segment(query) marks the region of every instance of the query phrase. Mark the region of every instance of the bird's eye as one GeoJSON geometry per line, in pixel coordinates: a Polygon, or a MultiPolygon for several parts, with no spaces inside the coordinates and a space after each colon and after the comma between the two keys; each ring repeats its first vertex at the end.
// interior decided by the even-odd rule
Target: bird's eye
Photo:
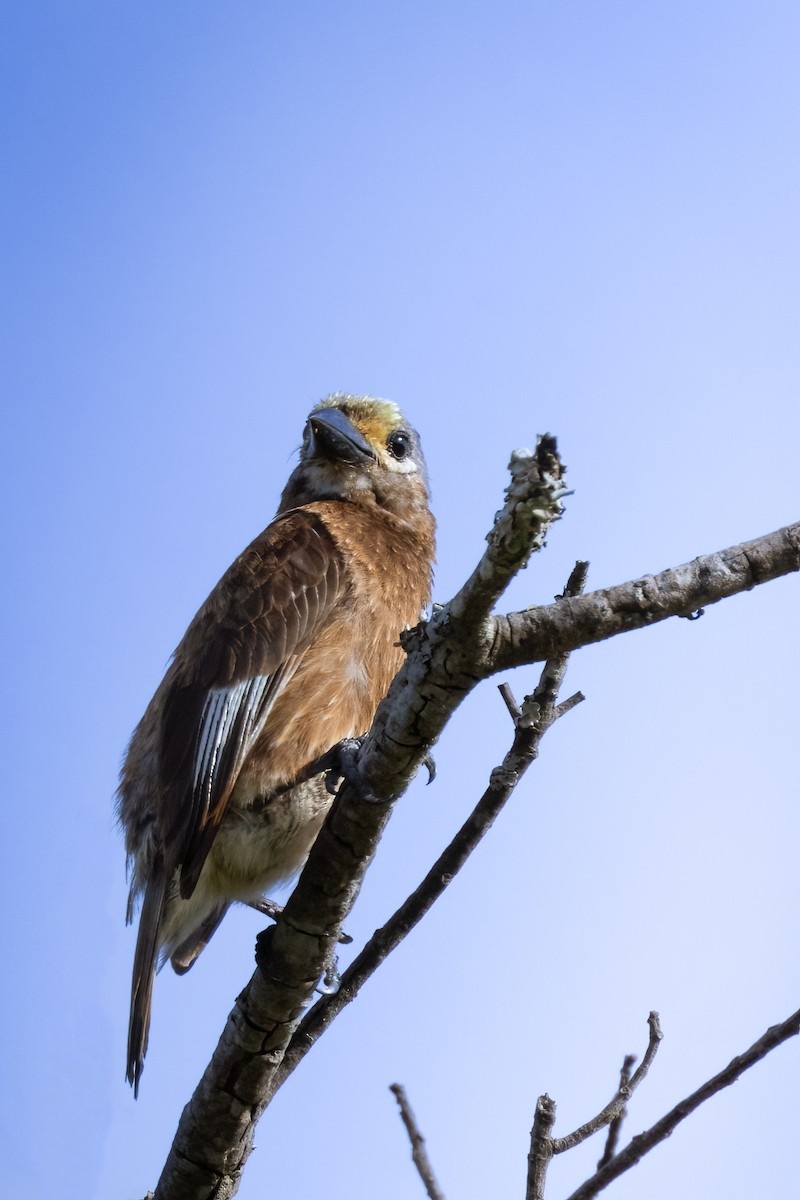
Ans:
{"type": "Polygon", "coordinates": [[[408,434],[402,431],[397,431],[390,435],[387,441],[387,448],[394,458],[398,460],[404,460],[408,455],[411,448],[411,440],[408,434]]]}

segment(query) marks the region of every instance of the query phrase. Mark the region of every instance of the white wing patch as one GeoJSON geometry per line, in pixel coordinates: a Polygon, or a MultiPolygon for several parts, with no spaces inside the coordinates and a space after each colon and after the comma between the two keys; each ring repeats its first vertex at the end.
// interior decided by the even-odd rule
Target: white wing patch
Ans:
{"type": "Polygon", "coordinates": [[[222,753],[233,755],[233,775],[237,774],[244,758],[259,732],[269,708],[264,702],[270,686],[275,680],[274,676],[260,675],[229,687],[211,689],[207,696],[203,711],[198,739],[194,770],[193,791],[200,797],[204,812],[213,804],[215,783],[222,753]]]}

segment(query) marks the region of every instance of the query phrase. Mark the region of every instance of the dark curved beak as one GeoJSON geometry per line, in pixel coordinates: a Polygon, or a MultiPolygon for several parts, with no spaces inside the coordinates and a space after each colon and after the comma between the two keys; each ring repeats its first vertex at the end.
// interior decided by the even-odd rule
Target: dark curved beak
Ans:
{"type": "Polygon", "coordinates": [[[310,435],[309,456],[341,461],[355,465],[361,464],[368,460],[374,460],[376,455],[369,443],[340,409],[330,407],[316,410],[309,415],[308,422],[310,435]]]}

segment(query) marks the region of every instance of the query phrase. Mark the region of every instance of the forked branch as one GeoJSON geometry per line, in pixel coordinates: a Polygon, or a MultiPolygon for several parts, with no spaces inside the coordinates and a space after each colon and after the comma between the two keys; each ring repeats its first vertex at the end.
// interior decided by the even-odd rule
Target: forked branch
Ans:
{"type": "Polygon", "coordinates": [[[737,1056],[722,1070],[689,1095],[646,1131],[634,1137],[624,1148],[572,1193],[568,1200],[592,1200],[614,1180],[641,1160],[643,1156],[668,1137],[682,1121],[707,1100],[735,1082],[743,1073],[788,1039],[800,1033],[800,1009],[783,1022],[771,1027],[742,1054],[737,1056]]]}
{"type": "MultiPolygon", "coordinates": [[[[635,1165],[704,1102],[733,1083],[747,1070],[788,1039],[800,1033],[800,1009],[782,1023],[771,1027],[741,1055],[737,1056],[722,1070],[689,1095],[646,1131],[634,1137],[621,1151],[604,1154],[595,1173],[570,1194],[567,1200],[592,1200],[614,1180],[635,1165]]],[[[567,1136],[558,1138],[552,1135],[556,1113],[556,1103],[546,1094],[539,1097],[531,1133],[526,1200],[544,1200],[547,1170],[553,1157],[578,1145],[594,1133],[619,1121],[631,1096],[650,1068],[662,1036],[657,1013],[649,1015],[650,1034],[647,1051],[637,1071],[627,1081],[625,1068],[616,1094],[597,1116],[567,1136]]]]}
{"type": "MultiPolygon", "coordinates": [[[[419,630],[418,643],[382,705],[355,767],[363,788],[346,783],[341,788],[296,887],[278,921],[260,947],[259,968],[237,1000],[212,1059],[184,1113],[155,1193],[157,1200],[221,1200],[234,1195],[253,1144],[254,1127],[285,1075],[281,1071],[284,1055],[321,975],[331,962],[344,921],[353,904],[397,797],[402,793],[457,704],[475,684],[474,676],[454,684],[441,653],[435,663],[424,647],[426,632],[419,630]],[[384,798],[382,805],[366,801],[365,796],[384,798]]],[[[479,642],[494,601],[560,513],[565,488],[553,438],[544,437],[533,454],[517,451],[512,460],[512,476],[503,510],[498,515],[486,551],[471,578],[454,600],[456,617],[443,645],[457,636],[461,645],[479,642]]]]}
{"type": "Polygon", "coordinates": [[[555,1120],[556,1107],[554,1101],[545,1094],[538,1099],[531,1135],[531,1141],[528,1159],[529,1164],[526,1200],[544,1200],[546,1173],[553,1156],[573,1148],[603,1128],[618,1120],[632,1094],[645,1077],[656,1055],[662,1036],[658,1014],[652,1011],[648,1017],[649,1031],[648,1047],[640,1065],[629,1081],[622,1079],[620,1085],[611,1101],[593,1118],[570,1134],[559,1138],[553,1137],[551,1133],[555,1120]]]}
{"type": "MultiPolygon", "coordinates": [[[[449,604],[436,608],[431,619],[403,640],[409,656],[377,714],[372,730],[356,759],[356,774],[363,788],[344,785],[317,840],[301,878],[269,938],[261,966],[237,1000],[211,1062],[185,1111],[156,1191],[157,1200],[223,1200],[234,1195],[251,1148],[256,1123],[277,1088],[314,1041],[392,947],[431,905],[438,886],[431,875],[447,876],[469,842],[456,839],[410,902],[390,921],[385,945],[378,935],[343,977],[342,997],[321,1002],[303,1019],[317,981],[332,959],[342,929],[393,807],[458,705],[480,680],[508,667],[537,662],[546,663],[539,691],[557,663],[578,647],[664,619],[688,613],[800,567],[800,524],[655,576],[584,596],[566,594],[554,604],[502,617],[490,613],[506,585],[559,516],[566,489],[553,438],[544,437],[533,454],[516,452],[506,502],[488,537],[488,547],[472,576],[449,604]],[[368,795],[381,797],[382,804],[368,803],[368,795]]],[[[496,798],[517,783],[528,744],[516,738],[541,726],[546,708],[537,695],[520,710],[513,746],[469,821],[489,828],[496,798]]],[[[549,723],[578,701],[576,696],[557,707],[553,693],[549,723]]]]}

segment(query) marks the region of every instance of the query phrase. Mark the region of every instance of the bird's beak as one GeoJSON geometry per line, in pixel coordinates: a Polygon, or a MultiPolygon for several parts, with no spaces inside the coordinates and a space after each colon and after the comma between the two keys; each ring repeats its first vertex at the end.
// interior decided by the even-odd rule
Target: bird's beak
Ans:
{"type": "Polygon", "coordinates": [[[374,460],[376,456],[370,444],[340,409],[330,407],[316,410],[309,415],[308,422],[310,435],[309,456],[341,461],[355,465],[359,465],[370,459],[374,460]]]}

